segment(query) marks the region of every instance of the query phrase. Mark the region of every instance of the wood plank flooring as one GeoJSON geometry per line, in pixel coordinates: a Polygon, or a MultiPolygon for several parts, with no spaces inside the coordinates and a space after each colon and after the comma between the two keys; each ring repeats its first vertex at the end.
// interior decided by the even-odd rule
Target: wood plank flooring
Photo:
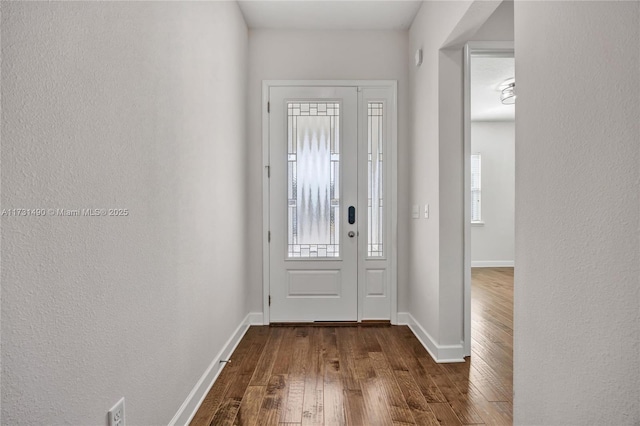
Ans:
{"type": "Polygon", "coordinates": [[[350,425],[356,426],[393,425],[512,425],[512,410],[513,268],[474,268],[472,272],[472,355],[465,363],[445,364],[435,363],[407,326],[330,327],[251,327],[232,356],[232,363],[226,365],[190,425],[218,426],[223,425],[350,425]]]}

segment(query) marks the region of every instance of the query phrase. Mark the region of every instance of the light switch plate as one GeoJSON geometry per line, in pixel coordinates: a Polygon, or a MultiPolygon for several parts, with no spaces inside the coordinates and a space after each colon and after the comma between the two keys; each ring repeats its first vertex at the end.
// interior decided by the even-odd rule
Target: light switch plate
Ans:
{"type": "Polygon", "coordinates": [[[418,67],[422,64],[423,60],[423,53],[421,48],[420,48],[416,50],[414,59],[416,67],[418,67]]]}
{"type": "Polygon", "coordinates": [[[425,204],[424,207],[424,218],[427,219],[429,218],[429,204],[425,204]]]}

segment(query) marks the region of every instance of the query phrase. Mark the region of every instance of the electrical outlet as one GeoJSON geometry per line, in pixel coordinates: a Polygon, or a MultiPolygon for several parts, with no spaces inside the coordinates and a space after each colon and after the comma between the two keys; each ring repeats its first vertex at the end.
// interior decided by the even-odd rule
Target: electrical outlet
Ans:
{"type": "Polygon", "coordinates": [[[123,396],[108,412],[108,426],[125,426],[125,400],[123,396]]]}

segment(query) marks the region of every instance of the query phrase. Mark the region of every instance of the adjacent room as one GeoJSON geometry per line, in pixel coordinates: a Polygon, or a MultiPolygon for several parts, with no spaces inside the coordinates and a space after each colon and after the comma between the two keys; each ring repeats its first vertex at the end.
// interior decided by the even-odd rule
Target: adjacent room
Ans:
{"type": "Polygon", "coordinates": [[[514,228],[515,200],[515,64],[512,46],[506,43],[468,43],[467,56],[469,67],[464,71],[469,87],[467,107],[469,112],[466,127],[470,157],[468,172],[469,220],[466,225],[465,244],[469,246],[470,262],[464,266],[471,269],[467,276],[470,281],[470,312],[464,312],[468,317],[471,340],[471,365],[493,378],[491,382],[500,384],[508,393],[512,393],[513,361],[514,228]]]}

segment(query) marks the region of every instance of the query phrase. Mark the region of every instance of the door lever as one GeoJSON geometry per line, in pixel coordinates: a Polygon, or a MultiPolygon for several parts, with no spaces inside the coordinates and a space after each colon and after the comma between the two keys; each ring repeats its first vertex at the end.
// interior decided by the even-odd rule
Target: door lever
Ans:
{"type": "Polygon", "coordinates": [[[348,223],[350,224],[354,224],[356,219],[356,213],[355,208],[354,206],[350,206],[348,209],[348,223]]]}

